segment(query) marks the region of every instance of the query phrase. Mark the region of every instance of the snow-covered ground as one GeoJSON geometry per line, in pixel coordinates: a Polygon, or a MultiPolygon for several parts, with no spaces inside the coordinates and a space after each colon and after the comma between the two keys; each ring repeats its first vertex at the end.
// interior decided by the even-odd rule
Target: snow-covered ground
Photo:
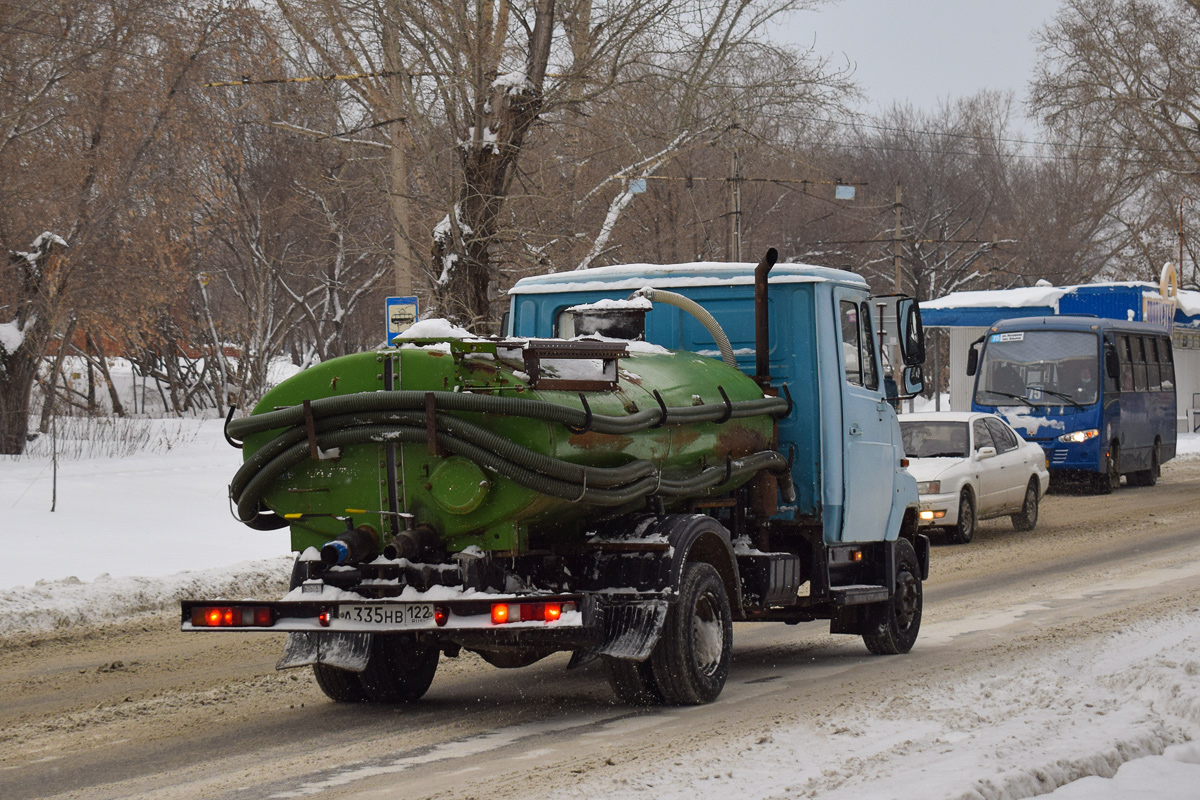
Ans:
{"type": "MultiPolygon", "coordinates": [[[[1018,798],[1042,795],[1061,800],[1109,800],[1148,797],[1175,800],[1200,798],[1200,738],[1200,608],[1192,613],[1090,645],[1090,652],[1071,650],[1036,657],[999,677],[967,679],[921,698],[924,707],[892,709],[878,719],[862,720],[853,731],[821,731],[812,726],[774,731],[760,741],[705,754],[704,764],[686,762],[657,776],[647,774],[648,785],[605,791],[615,799],[651,791],[657,797],[725,797],[734,792],[747,798],[806,796],[815,783],[825,787],[818,796],[878,800],[895,797],[1018,798]],[[806,755],[828,747],[831,735],[837,739],[846,775],[840,788],[806,755]],[[853,774],[854,764],[888,756],[896,770],[885,779],[862,782],[853,774]],[[715,776],[710,780],[684,779],[697,774],[715,776]]],[[[290,566],[287,531],[257,532],[244,528],[230,517],[225,487],[241,457],[223,441],[220,421],[209,420],[171,429],[175,442],[122,458],[81,457],[59,463],[56,510],[51,512],[51,464],[44,456],[0,460],[0,635],[100,621],[171,607],[183,596],[260,596],[285,579],[290,566]]],[[[1200,435],[1180,437],[1181,457],[1200,455],[1200,435]]]]}

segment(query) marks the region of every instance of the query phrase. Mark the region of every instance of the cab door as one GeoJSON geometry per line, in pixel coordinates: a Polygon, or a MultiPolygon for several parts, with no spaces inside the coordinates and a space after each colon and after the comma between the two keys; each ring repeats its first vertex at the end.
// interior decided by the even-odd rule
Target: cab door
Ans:
{"type": "Polygon", "coordinates": [[[875,541],[884,539],[893,501],[896,464],[894,411],[884,398],[879,367],[878,341],[867,294],[840,288],[834,293],[840,340],[841,372],[844,507],[842,541],[875,541]]]}

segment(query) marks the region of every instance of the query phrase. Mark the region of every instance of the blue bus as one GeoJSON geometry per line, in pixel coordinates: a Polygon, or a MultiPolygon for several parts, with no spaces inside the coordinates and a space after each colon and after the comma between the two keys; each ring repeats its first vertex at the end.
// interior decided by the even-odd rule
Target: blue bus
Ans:
{"type": "Polygon", "coordinates": [[[1029,440],[1043,447],[1052,476],[1070,480],[1082,480],[1102,494],[1119,487],[1122,474],[1131,486],[1154,486],[1162,464],[1176,453],[1176,402],[1174,361],[1170,336],[1158,326],[1085,316],[1052,316],[1009,320],[996,323],[973,345],[968,357],[968,374],[976,376],[971,410],[998,413],[1029,440]]]}

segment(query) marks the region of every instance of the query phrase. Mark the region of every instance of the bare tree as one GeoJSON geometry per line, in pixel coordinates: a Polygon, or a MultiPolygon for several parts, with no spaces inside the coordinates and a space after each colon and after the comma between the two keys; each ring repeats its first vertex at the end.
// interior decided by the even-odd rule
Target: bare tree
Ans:
{"type": "MultiPolygon", "coordinates": [[[[1200,196],[1200,1],[1193,0],[1065,0],[1057,17],[1042,33],[1041,55],[1033,87],[1031,106],[1059,137],[1081,142],[1084,154],[1138,180],[1139,190],[1127,192],[1127,201],[1114,206],[1114,215],[1128,232],[1124,247],[1117,249],[1126,261],[1109,271],[1113,275],[1146,274],[1155,269],[1148,259],[1163,259],[1176,203],[1182,195],[1200,196]],[[1176,197],[1163,196],[1164,189],[1176,197]]],[[[1194,266],[1189,282],[1198,283],[1194,266]]]]}
{"type": "MultiPolygon", "coordinates": [[[[780,60],[790,68],[800,61],[763,44],[769,22],[785,12],[818,4],[819,0],[709,0],[688,4],[651,0],[406,3],[388,0],[350,4],[326,0],[276,0],[281,13],[306,48],[298,57],[327,71],[370,74],[353,89],[366,124],[389,128],[387,143],[412,159],[411,175],[393,168],[390,189],[395,200],[424,195],[441,203],[440,224],[434,217],[431,259],[426,263],[439,311],[471,325],[491,316],[498,254],[511,244],[514,252],[553,261],[557,246],[571,240],[571,266],[594,262],[606,245],[577,250],[576,234],[603,241],[628,199],[622,199],[626,179],[661,167],[680,152],[729,126],[739,82],[754,72],[740,68],[757,56],[765,83],[777,79],[771,66],[780,60]],[[542,222],[561,215],[550,210],[550,204],[571,205],[574,197],[586,197],[596,210],[558,235],[514,226],[517,221],[542,222]],[[642,105],[641,135],[619,118],[625,103],[636,96],[658,103],[642,105]],[[604,152],[585,148],[601,138],[589,134],[612,124],[604,152]],[[543,242],[522,242],[530,232],[543,242]],[[515,198],[523,208],[508,210],[515,198]]],[[[406,229],[408,247],[420,242],[411,221],[406,229]]],[[[750,91],[740,104],[751,107],[750,91]]]]}

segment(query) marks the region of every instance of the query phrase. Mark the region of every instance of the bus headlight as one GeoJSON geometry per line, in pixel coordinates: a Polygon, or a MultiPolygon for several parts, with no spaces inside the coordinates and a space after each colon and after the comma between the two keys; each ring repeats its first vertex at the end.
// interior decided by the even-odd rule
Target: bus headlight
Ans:
{"type": "Polygon", "coordinates": [[[940,492],[940,481],[928,481],[926,482],[917,482],[918,494],[936,494],[940,492]]]}
{"type": "Polygon", "coordinates": [[[1096,429],[1087,429],[1062,435],[1057,438],[1058,441],[1066,443],[1081,443],[1097,437],[1100,432],[1096,429]]]}

